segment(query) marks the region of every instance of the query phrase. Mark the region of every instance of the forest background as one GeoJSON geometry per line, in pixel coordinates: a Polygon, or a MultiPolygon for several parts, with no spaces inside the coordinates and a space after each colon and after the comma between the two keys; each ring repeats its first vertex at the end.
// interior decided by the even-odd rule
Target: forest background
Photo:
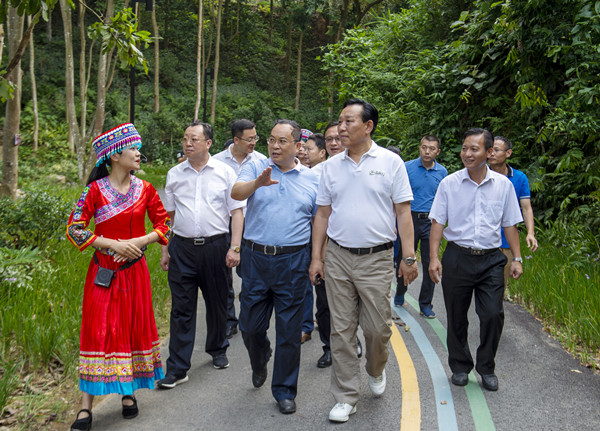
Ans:
{"type": "MultiPolygon", "coordinates": [[[[462,167],[459,155],[463,131],[476,126],[510,138],[515,145],[510,164],[529,175],[540,250],[532,254],[524,246],[525,274],[510,286],[509,298],[528,308],[581,362],[598,368],[600,353],[600,141],[600,1],[566,0],[489,1],[447,0],[309,0],[305,1],[167,0],[131,4],[127,1],[9,0],[0,3],[0,81],[2,153],[0,224],[0,425],[31,430],[64,418],[77,392],[75,387],[82,288],[90,254],[80,253],[64,239],[64,226],[94,160],[89,145],[94,136],[130,119],[130,88],[135,81],[135,124],[143,139],[143,152],[150,161],[139,176],[162,188],[166,171],[174,164],[184,126],[195,118],[205,118],[216,128],[212,152],[218,152],[230,136],[229,124],[240,117],[255,121],[260,139],[257,149],[266,154],[266,139],[276,118],[291,118],[316,133],[338,115],[342,101],[355,96],[372,102],[381,112],[375,139],[381,146],[399,146],[405,161],[417,157],[420,137],[430,132],[442,138],[442,152],[438,160],[452,172],[462,167]]],[[[148,252],[158,322],[164,336],[170,301],[165,274],[158,269],[158,247],[148,252]]]]}

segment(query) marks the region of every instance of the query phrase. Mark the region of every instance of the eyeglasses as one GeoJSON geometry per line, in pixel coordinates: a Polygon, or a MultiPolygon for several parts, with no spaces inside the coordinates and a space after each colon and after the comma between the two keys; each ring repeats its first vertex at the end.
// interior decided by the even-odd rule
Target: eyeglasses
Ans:
{"type": "Polygon", "coordinates": [[[502,152],[506,152],[508,150],[497,148],[493,148],[493,152],[496,153],[502,152]]]}
{"type": "Polygon", "coordinates": [[[243,141],[251,143],[255,143],[259,141],[259,136],[254,136],[256,137],[251,137],[247,139],[239,137],[237,138],[243,141]]]}
{"type": "Polygon", "coordinates": [[[331,137],[332,136],[325,138],[325,141],[328,143],[332,143],[334,140],[338,142],[341,142],[341,138],[339,136],[331,137]]]}
{"type": "Polygon", "coordinates": [[[275,145],[273,144],[277,143],[282,146],[284,146],[290,143],[290,141],[284,138],[276,139],[274,137],[270,137],[267,139],[267,143],[270,145],[275,145]]]}
{"type": "Polygon", "coordinates": [[[185,143],[190,142],[195,145],[198,144],[203,141],[207,141],[208,139],[187,138],[186,137],[182,138],[181,137],[180,142],[183,144],[187,144],[185,143]]]}

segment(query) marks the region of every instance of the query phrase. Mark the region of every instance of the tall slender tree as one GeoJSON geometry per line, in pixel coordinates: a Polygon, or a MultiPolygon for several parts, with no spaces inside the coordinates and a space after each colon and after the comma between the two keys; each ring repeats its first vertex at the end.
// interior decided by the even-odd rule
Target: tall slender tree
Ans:
{"type": "Polygon", "coordinates": [[[194,119],[198,119],[199,110],[202,98],[203,72],[202,62],[203,44],[203,0],[198,0],[198,6],[199,10],[198,15],[198,27],[197,50],[197,56],[196,61],[197,73],[196,100],[194,112],[194,119]]]}
{"type": "Polygon", "coordinates": [[[156,3],[152,10],[152,23],[153,27],[154,47],[154,112],[158,113],[160,109],[160,92],[159,94],[160,87],[159,83],[160,73],[160,53],[159,34],[159,30],[158,23],[156,17],[156,3]]]}
{"type": "Polygon", "coordinates": [[[217,91],[218,77],[220,58],[220,48],[221,28],[222,8],[223,0],[218,0],[218,7],[216,27],[216,37],[214,66],[213,87],[211,103],[211,109],[210,122],[214,124],[215,118],[216,109],[217,91]]]}
{"type": "MultiPolygon", "coordinates": [[[[13,68],[6,76],[8,83],[13,86],[14,90],[13,97],[6,102],[6,111],[4,124],[3,139],[2,182],[0,185],[0,195],[5,196],[15,197],[16,195],[18,180],[18,146],[16,145],[16,136],[19,132],[21,108],[21,84],[22,72],[20,66],[20,57],[13,68]]],[[[7,17],[8,51],[9,58],[15,58],[18,54],[22,38],[24,26],[24,16],[18,14],[17,9],[9,4],[7,17]]]]}
{"type": "MultiPolygon", "coordinates": [[[[31,36],[29,44],[30,57],[29,66],[32,94],[33,116],[34,126],[32,135],[33,139],[33,153],[37,152],[38,147],[39,133],[39,115],[38,110],[37,89],[35,71],[35,61],[34,38],[31,36]]],[[[32,18],[28,15],[28,25],[31,25],[32,18]]]]}

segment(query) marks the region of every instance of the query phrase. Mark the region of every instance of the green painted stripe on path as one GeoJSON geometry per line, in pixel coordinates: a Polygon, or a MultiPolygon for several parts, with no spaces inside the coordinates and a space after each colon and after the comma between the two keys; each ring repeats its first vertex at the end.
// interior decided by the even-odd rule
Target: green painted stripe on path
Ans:
{"type": "MultiPolygon", "coordinates": [[[[495,431],[495,426],[486,400],[480,385],[473,372],[469,372],[469,382],[465,387],[465,389],[469,403],[476,431],[495,431]]],[[[425,319],[430,325],[436,333],[447,351],[447,334],[446,329],[438,319],[425,319]]],[[[407,293],[405,296],[405,300],[418,314],[420,311],[418,301],[407,293]]]]}

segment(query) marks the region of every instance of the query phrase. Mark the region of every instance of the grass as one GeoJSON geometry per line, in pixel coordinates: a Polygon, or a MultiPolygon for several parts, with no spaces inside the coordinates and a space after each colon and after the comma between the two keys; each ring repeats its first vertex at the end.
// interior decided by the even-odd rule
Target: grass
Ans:
{"type": "Polygon", "coordinates": [[[540,244],[539,248],[535,253],[531,253],[524,243],[520,246],[524,257],[524,272],[520,279],[510,281],[509,294],[513,299],[541,319],[547,331],[557,338],[570,352],[578,356],[583,364],[600,369],[600,257],[584,254],[574,255],[572,245],[555,244],[549,239],[550,235],[541,234],[539,238],[540,244]]]}
{"type": "MultiPolygon", "coordinates": [[[[86,272],[92,256],[92,248],[80,253],[64,236],[59,241],[53,240],[42,249],[0,249],[0,333],[0,426],[7,425],[15,429],[40,429],[45,422],[57,420],[71,421],[72,417],[64,417],[67,410],[80,402],[80,394],[77,388],[77,373],[83,289],[86,272]]],[[[160,267],[161,250],[159,244],[152,244],[146,253],[152,284],[155,315],[161,338],[167,333],[170,308],[170,294],[166,273],[160,267]]],[[[150,167],[141,177],[155,183],[157,188],[163,187],[166,169],[150,167]]],[[[74,204],[81,192],[82,186],[66,186],[56,190],[74,204]]],[[[146,230],[150,231],[152,227],[147,219],[146,230]]]]}

